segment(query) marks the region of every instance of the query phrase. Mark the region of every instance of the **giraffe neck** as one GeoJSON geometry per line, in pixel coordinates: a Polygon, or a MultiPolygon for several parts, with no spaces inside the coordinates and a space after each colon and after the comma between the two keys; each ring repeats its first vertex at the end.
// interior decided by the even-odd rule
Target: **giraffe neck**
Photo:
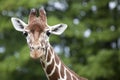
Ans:
{"type": "Polygon", "coordinates": [[[42,59],[40,60],[43,68],[45,72],[48,79],[51,80],[85,80],[87,79],[78,76],[72,71],[62,63],[62,62],[59,58],[54,52],[53,48],[50,46],[46,49],[46,56],[42,59]]]}

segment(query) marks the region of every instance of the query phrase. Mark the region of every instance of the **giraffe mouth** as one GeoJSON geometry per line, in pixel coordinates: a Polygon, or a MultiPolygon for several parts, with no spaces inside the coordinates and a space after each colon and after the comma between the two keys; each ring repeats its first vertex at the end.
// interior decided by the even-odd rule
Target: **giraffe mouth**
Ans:
{"type": "Polygon", "coordinates": [[[43,55],[43,53],[38,51],[33,51],[31,52],[30,53],[30,57],[34,59],[37,59],[42,57],[43,55]]]}

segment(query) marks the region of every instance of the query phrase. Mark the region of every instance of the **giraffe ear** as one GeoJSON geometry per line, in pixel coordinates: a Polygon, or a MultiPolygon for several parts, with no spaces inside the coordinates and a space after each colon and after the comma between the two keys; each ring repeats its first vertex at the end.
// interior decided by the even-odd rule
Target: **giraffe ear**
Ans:
{"type": "Polygon", "coordinates": [[[27,27],[27,24],[25,23],[21,20],[17,18],[13,18],[12,16],[11,20],[14,27],[17,31],[19,31],[23,32],[25,27],[27,27]]]}
{"type": "Polygon", "coordinates": [[[60,35],[64,32],[67,27],[67,25],[65,24],[58,24],[50,27],[50,31],[49,31],[51,34],[60,35]]]}

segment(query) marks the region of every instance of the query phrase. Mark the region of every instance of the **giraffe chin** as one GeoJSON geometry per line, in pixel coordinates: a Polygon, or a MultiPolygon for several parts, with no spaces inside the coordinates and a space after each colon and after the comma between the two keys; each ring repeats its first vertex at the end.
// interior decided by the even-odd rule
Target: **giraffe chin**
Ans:
{"type": "Polygon", "coordinates": [[[43,54],[39,52],[33,51],[35,52],[30,52],[30,57],[33,59],[37,59],[43,56],[43,54]]]}

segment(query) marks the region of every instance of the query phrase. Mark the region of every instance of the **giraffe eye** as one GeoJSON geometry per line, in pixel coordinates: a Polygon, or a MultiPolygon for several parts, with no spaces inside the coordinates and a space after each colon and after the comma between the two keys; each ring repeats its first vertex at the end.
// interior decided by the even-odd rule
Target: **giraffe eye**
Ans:
{"type": "Polygon", "coordinates": [[[46,33],[47,36],[50,36],[51,33],[48,31],[46,33]]]}
{"type": "Polygon", "coordinates": [[[26,38],[28,35],[28,34],[25,30],[25,32],[23,32],[23,34],[26,38]]]}

